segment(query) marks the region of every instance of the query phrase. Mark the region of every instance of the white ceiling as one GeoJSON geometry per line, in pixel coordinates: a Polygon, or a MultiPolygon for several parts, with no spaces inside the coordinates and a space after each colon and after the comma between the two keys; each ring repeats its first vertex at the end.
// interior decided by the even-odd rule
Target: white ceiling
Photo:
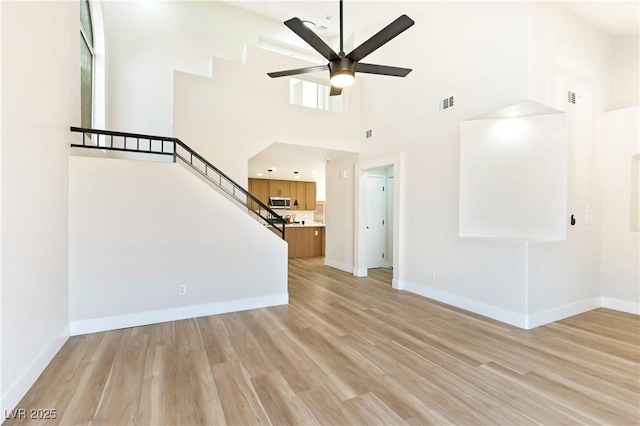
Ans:
{"type": "MultiPolygon", "coordinates": [[[[339,0],[307,0],[285,1],[256,0],[250,1],[230,0],[234,5],[261,15],[267,16],[283,22],[295,16],[305,20],[310,20],[316,24],[315,32],[322,37],[329,38],[336,36],[339,32],[339,0]]],[[[595,26],[613,36],[640,34],[640,0],[597,0],[593,1],[555,0],[595,26]]],[[[418,3],[415,1],[373,0],[376,4],[375,8],[371,7],[372,0],[346,0],[344,4],[344,30],[345,36],[359,30],[371,27],[376,27],[382,28],[403,13],[410,14],[411,3],[418,3]]]]}

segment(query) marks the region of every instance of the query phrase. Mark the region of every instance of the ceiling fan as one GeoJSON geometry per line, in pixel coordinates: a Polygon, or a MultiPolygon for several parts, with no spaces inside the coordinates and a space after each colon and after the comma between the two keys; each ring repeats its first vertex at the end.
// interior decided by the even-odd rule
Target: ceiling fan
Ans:
{"type": "Polygon", "coordinates": [[[343,1],[340,0],[340,50],[338,54],[296,16],[283,23],[330,62],[326,65],[321,65],[275,72],[267,73],[272,78],[329,70],[331,87],[330,95],[333,96],[342,94],[342,89],[352,84],[355,79],[355,72],[392,76],[405,77],[412,69],[370,64],[359,62],[364,58],[412,26],[415,22],[405,14],[401,16],[345,56],[343,49],[343,1]]]}

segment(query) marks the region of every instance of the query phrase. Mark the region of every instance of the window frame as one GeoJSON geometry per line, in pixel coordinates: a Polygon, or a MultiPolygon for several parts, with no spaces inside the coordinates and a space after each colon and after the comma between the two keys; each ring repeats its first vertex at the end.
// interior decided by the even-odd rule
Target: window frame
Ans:
{"type": "MultiPolygon", "coordinates": [[[[89,25],[91,26],[90,30],[92,34],[92,38],[88,35],[84,25],[83,20],[79,16],[79,25],[81,38],[81,42],[84,42],[88,49],[91,56],[91,91],[90,100],[91,106],[90,129],[93,125],[95,120],[95,90],[96,56],[94,43],[95,41],[95,32],[93,26],[93,13],[91,3],[89,0],[80,0],[80,10],[82,10],[82,4],[86,2],[88,10],[89,25]]],[[[81,124],[82,122],[82,94],[81,92],[81,124]]],[[[81,85],[82,83],[82,74],[81,76],[81,85]]]]}
{"type": "Polygon", "coordinates": [[[290,104],[312,109],[340,114],[344,114],[345,110],[345,102],[344,93],[339,96],[341,103],[339,110],[333,109],[331,99],[329,95],[331,88],[330,84],[313,78],[300,78],[300,76],[291,76],[289,79],[289,102],[290,104]],[[300,103],[294,102],[293,88],[296,81],[300,83],[304,86],[305,82],[315,85],[316,98],[315,107],[313,106],[305,105],[303,98],[300,103]]]}

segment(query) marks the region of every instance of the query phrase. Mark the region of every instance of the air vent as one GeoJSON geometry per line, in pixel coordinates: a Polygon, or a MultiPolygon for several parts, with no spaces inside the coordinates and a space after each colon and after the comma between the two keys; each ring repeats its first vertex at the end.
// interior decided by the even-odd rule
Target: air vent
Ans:
{"type": "Polygon", "coordinates": [[[366,131],[366,137],[367,139],[372,137],[372,129],[370,129],[366,131]]]}
{"type": "Polygon", "coordinates": [[[568,91],[567,94],[567,103],[573,105],[578,105],[579,100],[580,98],[578,94],[577,96],[577,93],[572,91],[568,91]]]}
{"type": "Polygon", "coordinates": [[[454,105],[454,96],[450,96],[443,99],[438,102],[438,111],[443,111],[452,108],[454,105]]]}

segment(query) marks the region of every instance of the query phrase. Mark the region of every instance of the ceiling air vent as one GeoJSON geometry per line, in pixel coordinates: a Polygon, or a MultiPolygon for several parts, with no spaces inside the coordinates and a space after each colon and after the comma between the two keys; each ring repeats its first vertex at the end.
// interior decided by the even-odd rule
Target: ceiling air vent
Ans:
{"type": "Polygon", "coordinates": [[[579,97],[576,93],[577,92],[569,91],[567,93],[567,100],[568,104],[574,105],[578,105],[579,97]]]}
{"type": "Polygon", "coordinates": [[[452,108],[454,105],[454,96],[450,96],[438,101],[438,112],[443,111],[452,108]]]}

